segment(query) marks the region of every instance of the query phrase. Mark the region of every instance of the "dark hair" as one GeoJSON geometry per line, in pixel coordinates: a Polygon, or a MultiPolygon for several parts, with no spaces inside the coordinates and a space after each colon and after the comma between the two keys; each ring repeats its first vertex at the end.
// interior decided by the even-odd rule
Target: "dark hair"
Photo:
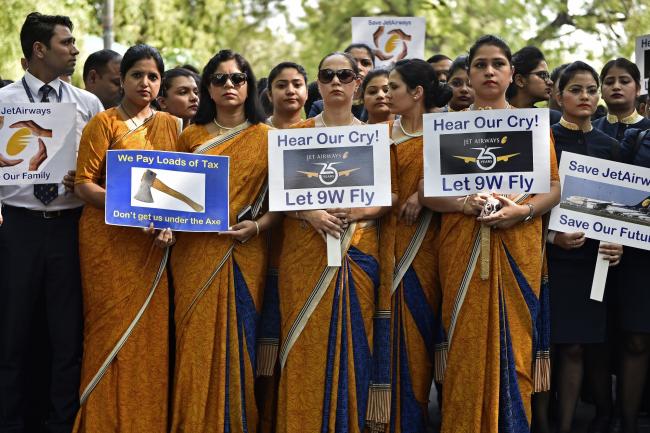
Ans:
{"type": "Polygon", "coordinates": [[[177,67],[180,68],[186,69],[198,75],[199,73],[199,69],[194,66],[190,64],[184,64],[177,67]]]}
{"type": "Polygon", "coordinates": [[[33,46],[35,42],[42,42],[46,47],[50,48],[50,41],[54,34],[55,25],[62,25],[73,31],[73,24],[69,17],[60,15],[44,15],[37,12],[31,12],[26,18],[21,29],[20,36],[21,45],[24,56],[29,61],[33,54],[33,46]]]}
{"type": "Polygon", "coordinates": [[[308,115],[310,111],[311,107],[315,101],[323,99],[320,94],[317,81],[313,81],[307,85],[307,98],[304,106],[305,114],[308,115]]]}
{"type": "Polygon", "coordinates": [[[531,46],[527,46],[514,53],[512,57],[512,64],[514,67],[513,81],[509,86],[506,92],[506,97],[509,99],[513,97],[517,94],[518,88],[514,81],[514,77],[517,75],[525,76],[531,73],[539,64],[541,62],[545,60],[543,53],[537,47],[531,46]]]}
{"type": "Polygon", "coordinates": [[[602,69],[600,75],[601,83],[605,78],[611,68],[616,67],[623,69],[632,77],[638,87],[640,87],[640,72],[636,64],[625,58],[620,58],[620,57],[606,63],[602,69]]]}
{"type": "Polygon", "coordinates": [[[436,54],[435,54],[426,60],[426,62],[430,64],[440,62],[438,61],[446,60],[450,60],[452,59],[442,53],[438,53],[436,54]]]}
{"type": "Polygon", "coordinates": [[[345,48],[344,52],[346,53],[350,53],[352,49],[362,49],[366,51],[368,53],[374,68],[375,62],[375,58],[374,54],[372,50],[367,44],[361,43],[352,43],[345,48]]]}
{"type": "MultiPolygon", "coordinates": [[[[466,55],[459,55],[451,64],[448,75],[449,80],[455,74],[457,70],[461,69],[467,71],[468,67],[468,56],[466,55]]],[[[430,63],[432,62],[427,62],[430,63]]]]}
{"type": "Polygon", "coordinates": [[[512,54],[510,49],[507,43],[502,39],[496,36],[492,35],[484,35],[477,39],[471,47],[469,51],[467,64],[469,69],[478,49],[485,45],[491,45],[496,47],[502,50],[509,63],[512,64],[512,54]]]}
{"type": "Polygon", "coordinates": [[[4,87],[12,83],[13,83],[13,81],[8,79],[0,79],[0,88],[4,87]]]}
{"type": "Polygon", "coordinates": [[[171,87],[174,79],[180,77],[189,77],[193,79],[196,83],[198,88],[200,85],[200,76],[190,70],[180,67],[178,67],[165,71],[160,88],[159,95],[157,96],[166,97],[167,93],[171,87]]]}
{"type": "Polygon", "coordinates": [[[273,82],[281,72],[285,69],[291,68],[296,70],[296,71],[303,76],[305,83],[309,80],[307,78],[307,74],[303,66],[293,62],[287,62],[282,62],[278,64],[272,68],[269,74],[267,84],[268,82],[268,88],[271,89],[273,82]]]}
{"type": "Polygon", "coordinates": [[[258,95],[261,95],[264,89],[266,89],[268,85],[268,81],[267,77],[261,77],[257,82],[257,87],[258,95]]]}
{"type": "Polygon", "coordinates": [[[361,95],[364,95],[365,93],[366,88],[370,81],[375,78],[381,76],[388,77],[390,71],[386,69],[380,68],[378,69],[374,69],[367,74],[364,79],[361,85],[361,95]]]}
{"type": "Polygon", "coordinates": [[[559,79],[564,70],[569,66],[569,63],[565,63],[553,69],[553,70],[550,75],[550,79],[555,83],[559,83],[559,79]]]}
{"type": "Polygon", "coordinates": [[[435,71],[432,69],[430,64],[420,59],[405,59],[399,61],[395,64],[394,69],[401,77],[409,89],[413,90],[418,86],[422,86],[424,91],[424,105],[427,110],[436,107],[442,107],[448,103],[452,96],[452,89],[446,84],[440,83],[436,76],[435,71]]]}
{"type": "Polygon", "coordinates": [[[560,77],[558,85],[558,89],[561,94],[570,80],[577,74],[583,72],[589,72],[596,82],[598,87],[600,83],[598,75],[594,68],[584,62],[580,61],[575,61],[567,66],[563,71],[560,77]]]}
{"type": "Polygon", "coordinates": [[[209,93],[210,79],[221,63],[234,59],[239,69],[247,75],[247,97],[244,103],[244,110],[246,118],[251,124],[257,124],[264,121],[264,116],[259,101],[255,76],[250,65],[246,59],[238,53],[226,49],[220,51],[209,60],[202,72],[199,99],[199,107],[194,119],[195,123],[204,125],[211,122],[215,119],[217,112],[216,106],[209,93]]]}
{"type": "Polygon", "coordinates": [[[120,54],[112,50],[108,49],[102,49],[104,50],[97,51],[88,56],[84,64],[83,69],[83,73],[82,78],[86,80],[91,70],[96,70],[101,76],[106,70],[108,62],[109,64],[112,61],[117,61],[121,58],[120,54]]]}
{"type": "Polygon", "coordinates": [[[266,87],[260,92],[259,96],[260,104],[264,113],[266,117],[271,116],[273,113],[274,108],[270,96],[268,87],[266,87]]]}
{"type": "Polygon", "coordinates": [[[359,69],[356,61],[349,53],[345,52],[340,52],[336,51],[338,52],[332,52],[328,54],[322,58],[318,65],[318,71],[320,71],[323,63],[327,59],[334,56],[341,56],[345,57],[350,64],[352,70],[357,74],[359,73],[359,69]]]}
{"type": "Polygon", "coordinates": [[[127,75],[128,70],[132,68],[135,63],[144,59],[153,59],[162,78],[164,71],[164,63],[162,58],[157,49],[145,44],[138,44],[129,48],[123,56],[120,66],[120,74],[123,79],[127,75]]]}

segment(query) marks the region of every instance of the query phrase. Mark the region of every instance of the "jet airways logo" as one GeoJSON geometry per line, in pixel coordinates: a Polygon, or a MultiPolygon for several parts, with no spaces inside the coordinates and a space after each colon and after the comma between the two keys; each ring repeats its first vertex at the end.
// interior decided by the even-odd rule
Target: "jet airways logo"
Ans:
{"type": "Polygon", "coordinates": [[[441,168],[441,174],[462,174],[488,172],[520,172],[533,171],[532,150],[532,134],[528,131],[515,131],[506,133],[499,133],[442,134],[440,138],[441,168]]]}
{"type": "Polygon", "coordinates": [[[312,163],[315,165],[319,165],[323,167],[319,172],[305,171],[298,170],[298,172],[304,174],[309,178],[318,177],[321,183],[327,186],[330,186],[336,183],[340,176],[350,176],[350,174],[360,169],[356,168],[339,171],[336,166],[337,164],[341,164],[341,162],[332,162],[328,163],[312,163]]]}
{"type": "Polygon", "coordinates": [[[368,146],[354,146],[356,147],[334,148],[302,149],[287,150],[283,152],[285,180],[285,189],[317,188],[337,186],[365,186],[374,185],[373,148],[368,146]]]}

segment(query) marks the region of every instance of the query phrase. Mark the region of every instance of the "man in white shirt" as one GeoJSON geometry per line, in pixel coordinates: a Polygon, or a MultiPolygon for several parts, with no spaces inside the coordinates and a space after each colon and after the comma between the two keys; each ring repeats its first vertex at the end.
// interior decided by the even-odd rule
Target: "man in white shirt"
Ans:
{"type": "MultiPolygon", "coordinates": [[[[51,352],[50,379],[50,409],[46,423],[47,432],[70,432],[78,406],[78,394],[81,358],[82,326],[82,310],[78,248],[78,222],[83,203],[60,184],[0,186],[3,219],[0,232],[0,433],[25,431],[26,396],[25,391],[25,367],[33,339],[29,329],[38,311],[36,305],[40,299],[45,299],[45,313],[51,352]]],[[[73,25],[68,17],[42,15],[35,12],[28,15],[20,33],[21,45],[29,66],[22,79],[0,89],[0,103],[59,102],[76,102],[76,114],[77,144],[86,123],[103,108],[97,97],[60,80],[59,76],[71,73],[74,69],[78,53],[72,33],[73,25]]]]}

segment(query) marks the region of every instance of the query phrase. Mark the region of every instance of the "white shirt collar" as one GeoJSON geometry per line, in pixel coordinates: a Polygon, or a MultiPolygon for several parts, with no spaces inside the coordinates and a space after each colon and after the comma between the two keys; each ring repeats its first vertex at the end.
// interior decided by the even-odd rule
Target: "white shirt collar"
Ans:
{"type": "MultiPolygon", "coordinates": [[[[47,84],[53,88],[57,95],[59,95],[61,91],[62,81],[58,77],[48,83],[44,83],[29,72],[27,69],[25,72],[24,78],[30,91],[31,92],[35,102],[39,102],[43,96],[40,92],[41,87],[47,84]]],[[[50,94],[50,98],[54,97],[56,98],[57,96],[50,94]]]]}

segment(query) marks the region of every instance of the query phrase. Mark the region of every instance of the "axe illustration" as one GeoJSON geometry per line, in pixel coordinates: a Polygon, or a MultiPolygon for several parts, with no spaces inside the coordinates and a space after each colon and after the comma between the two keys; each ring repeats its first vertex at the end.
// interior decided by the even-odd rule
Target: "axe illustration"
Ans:
{"type": "Polygon", "coordinates": [[[151,193],[151,188],[156,189],[177,199],[185,203],[198,212],[203,211],[203,206],[195,202],[185,195],[171,188],[158,179],[157,178],[157,174],[151,170],[146,170],[142,177],[140,186],[134,198],[135,199],[142,202],[151,203],[154,201],[153,197],[151,193]]]}

